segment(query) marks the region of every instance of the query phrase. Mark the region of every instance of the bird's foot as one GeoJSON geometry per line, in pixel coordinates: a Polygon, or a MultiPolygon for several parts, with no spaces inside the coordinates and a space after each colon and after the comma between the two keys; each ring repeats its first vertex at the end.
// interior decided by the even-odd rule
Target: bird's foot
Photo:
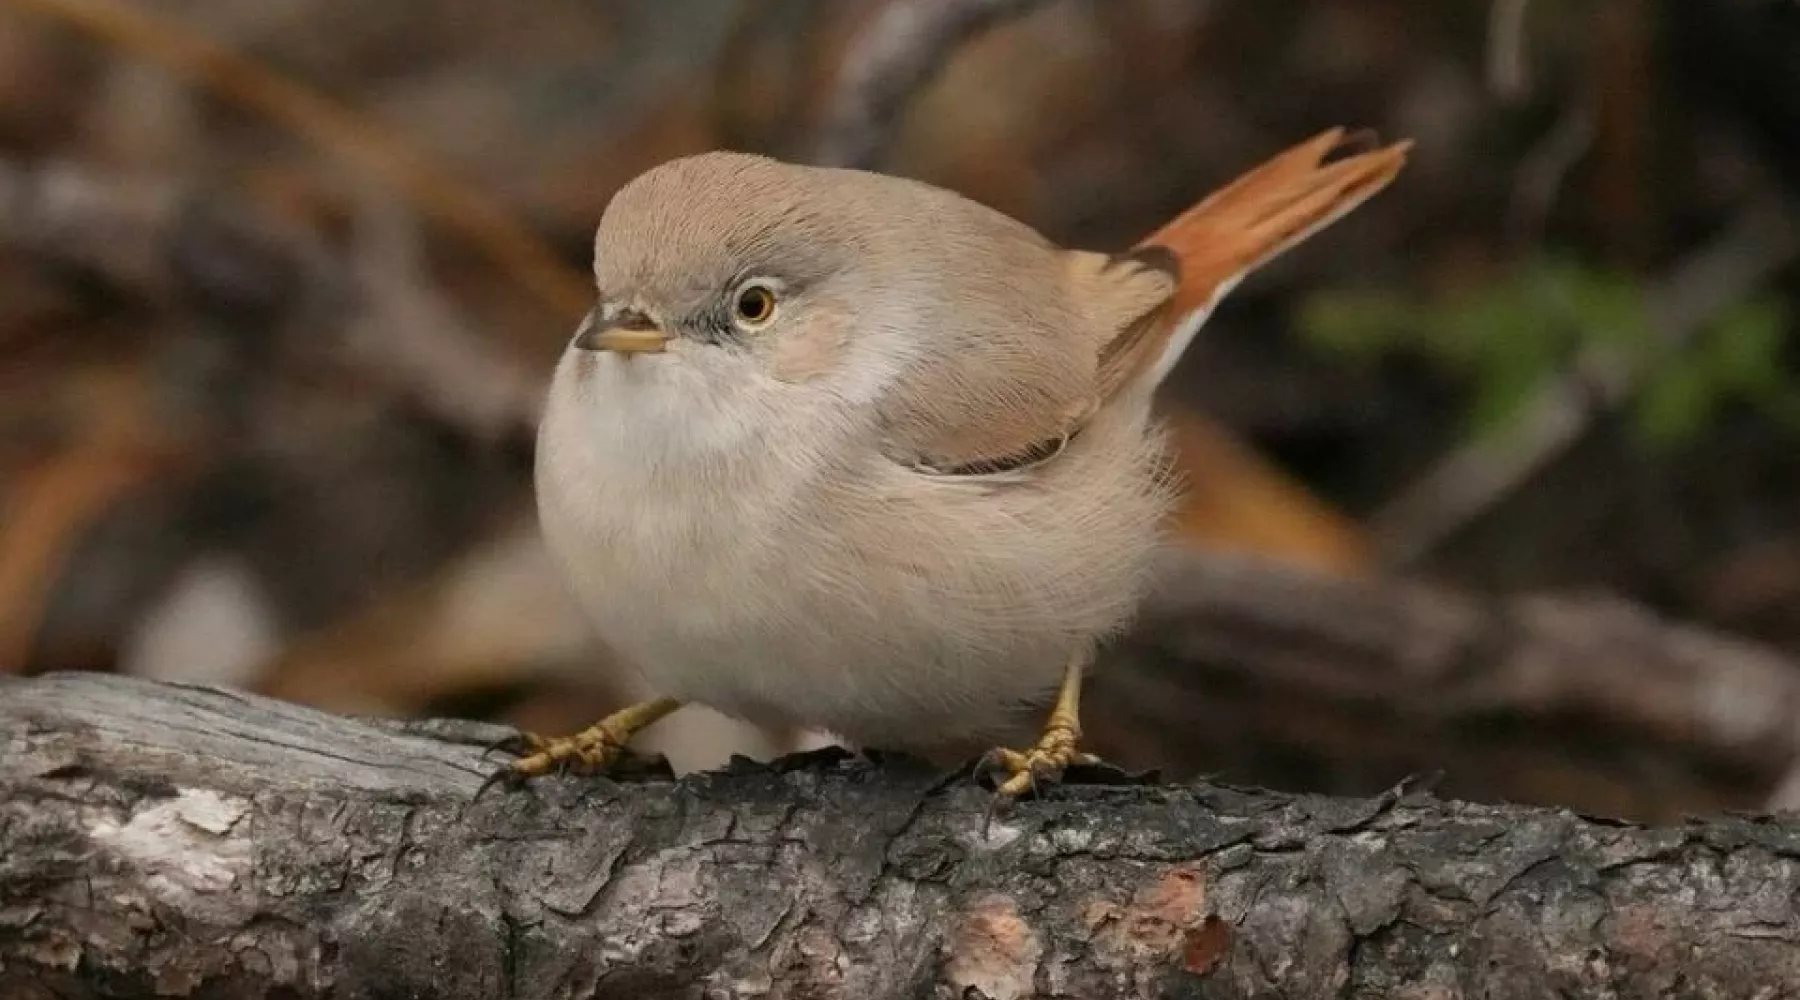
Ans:
{"type": "Polygon", "coordinates": [[[526,753],[510,764],[511,770],[526,778],[554,772],[590,775],[603,773],[620,759],[625,751],[630,734],[618,732],[617,728],[601,723],[568,737],[546,737],[531,733],[520,734],[526,753]]]}
{"type": "Polygon", "coordinates": [[[630,706],[571,736],[563,737],[545,737],[525,732],[492,748],[514,750],[519,756],[490,775],[477,794],[496,783],[521,784],[534,777],[552,773],[600,774],[610,772],[626,758],[630,741],[636,733],[679,707],[679,703],[671,699],[661,699],[630,706]]]}
{"type": "Polygon", "coordinates": [[[1035,792],[1042,784],[1060,781],[1065,770],[1071,766],[1099,764],[1100,758],[1078,750],[1079,732],[1078,726],[1054,719],[1047,727],[1035,746],[1023,751],[997,747],[985,754],[979,769],[984,774],[1004,774],[1005,778],[999,781],[995,792],[996,806],[1018,799],[1027,792],[1035,792]]]}

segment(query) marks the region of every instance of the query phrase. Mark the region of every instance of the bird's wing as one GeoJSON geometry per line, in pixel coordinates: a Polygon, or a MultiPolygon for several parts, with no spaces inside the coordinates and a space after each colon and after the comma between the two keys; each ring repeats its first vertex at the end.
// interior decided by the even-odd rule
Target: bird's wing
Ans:
{"type": "Polygon", "coordinates": [[[989,377],[1006,381],[1014,393],[1031,391],[1005,409],[1010,419],[999,419],[990,408],[976,413],[928,412],[927,434],[908,435],[930,443],[911,462],[922,470],[961,476],[1016,472],[1051,459],[1092,414],[1109,400],[1132,391],[1154,389],[1173,366],[1214,307],[1245,275],[1343,216],[1388,184],[1403,166],[1409,141],[1324,162],[1344,146],[1345,130],[1333,129],[1283,152],[1207,197],[1123,255],[1074,250],[1061,251],[1065,268],[1061,288],[1082,316],[1096,354],[1072,360],[1067,343],[1043,342],[1053,357],[1027,351],[975,373],[963,371],[963,380],[989,377]],[[1024,379],[1018,370],[1029,361],[1039,366],[1024,379]]]}
{"type": "Polygon", "coordinates": [[[1070,251],[1077,299],[1089,310],[1100,338],[1096,393],[1102,401],[1132,389],[1153,389],[1168,374],[1217,303],[1251,272],[1346,215],[1391,182],[1403,166],[1412,143],[1405,141],[1325,162],[1328,156],[1348,149],[1344,129],[1334,128],[1283,152],[1216,191],[1141,242],[1133,251],[1113,259],[1128,266],[1096,267],[1086,252],[1070,251]],[[1174,291],[1149,304],[1157,283],[1144,275],[1158,270],[1174,291]]]}

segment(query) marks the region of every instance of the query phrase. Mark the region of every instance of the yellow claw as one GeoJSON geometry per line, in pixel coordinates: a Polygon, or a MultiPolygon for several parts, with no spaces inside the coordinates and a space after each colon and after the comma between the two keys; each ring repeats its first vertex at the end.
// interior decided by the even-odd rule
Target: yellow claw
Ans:
{"type": "Polygon", "coordinates": [[[1071,765],[1091,765],[1099,762],[1099,758],[1078,749],[1081,733],[1079,717],[1081,685],[1087,655],[1073,658],[1066,667],[1059,693],[1039,740],[1032,748],[1023,751],[1001,748],[990,751],[985,762],[986,769],[1006,772],[1008,776],[996,789],[996,800],[1013,800],[1034,789],[1040,780],[1058,780],[1071,765]]]}
{"type": "Polygon", "coordinates": [[[549,738],[524,733],[523,741],[531,752],[511,762],[485,782],[483,788],[501,779],[522,780],[560,770],[572,770],[588,774],[605,772],[620,760],[630,741],[638,732],[680,708],[683,702],[672,698],[661,698],[625,707],[573,736],[549,738]]]}

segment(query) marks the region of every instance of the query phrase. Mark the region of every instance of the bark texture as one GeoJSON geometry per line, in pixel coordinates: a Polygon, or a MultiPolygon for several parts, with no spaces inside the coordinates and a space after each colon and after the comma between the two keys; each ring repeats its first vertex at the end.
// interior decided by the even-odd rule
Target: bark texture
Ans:
{"type": "Polygon", "coordinates": [[[987,794],[963,779],[827,753],[671,781],[561,778],[472,798],[487,769],[471,739],[491,735],[464,724],[401,725],[335,717],[263,698],[94,675],[66,674],[0,683],[0,992],[5,998],[178,996],[235,997],[969,998],[1078,997],[1756,997],[1800,983],[1800,827],[1743,816],[1656,830],[1549,810],[1452,803],[1405,791],[1361,801],[1286,795],[1216,786],[1071,785],[1057,788],[983,827],[987,794]]]}

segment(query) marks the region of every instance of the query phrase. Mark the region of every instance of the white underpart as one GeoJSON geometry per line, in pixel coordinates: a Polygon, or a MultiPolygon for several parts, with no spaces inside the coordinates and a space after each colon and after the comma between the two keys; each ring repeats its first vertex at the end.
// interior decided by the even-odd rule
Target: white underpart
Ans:
{"type": "Polygon", "coordinates": [[[1237,286],[1248,272],[1246,271],[1226,280],[1206,303],[1190,312],[1188,316],[1181,320],[1164,351],[1150,371],[1147,382],[1149,389],[1159,386],[1174,368],[1213,312],[1219,302],[1237,286]]]}
{"type": "Polygon", "coordinates": [[[827,731],[859,744],[912,749],[984,736],[1010,725],[1015,712],[1050,695],[1070,657],[1129,615],[1164,500],[1148,484],[1149,449],[1132,414],[1110,411],[1035,488],[989,500],[991,484],[939,481],[881,460],[865,423],[839,397],[721,367],[729,359],[695,350],[691,355],[629,360],[566,354],[554,381],[538,452],[538,500],[545,537],[604,642],[640,674],[643,689],[702,704],[751,723],[827,731]]]}

